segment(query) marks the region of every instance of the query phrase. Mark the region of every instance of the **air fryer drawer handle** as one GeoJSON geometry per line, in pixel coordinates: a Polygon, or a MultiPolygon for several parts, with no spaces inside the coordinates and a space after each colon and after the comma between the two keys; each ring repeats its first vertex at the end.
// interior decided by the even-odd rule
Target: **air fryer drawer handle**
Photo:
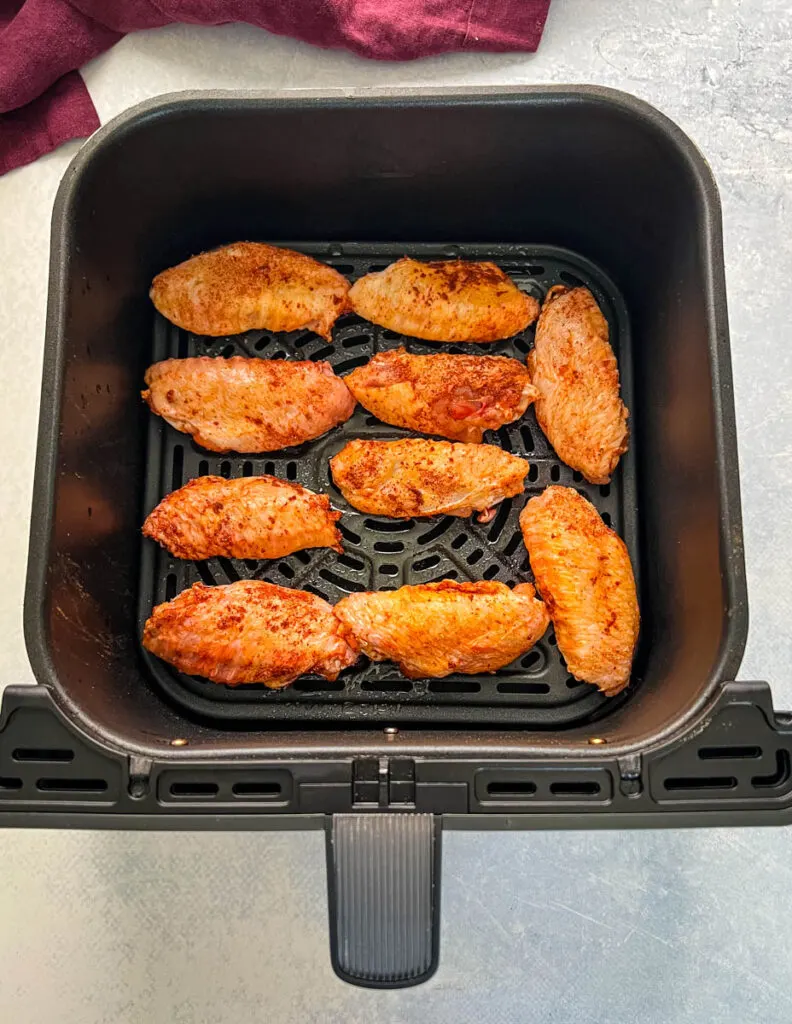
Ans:
{"type": "Polygon", "coordinates": [[[332,965],[344,981],[367,987],[405,987],[423,982],[434,973],[438,961],[441,828],[439,818],[430,814],[390,813],[334,814],[327,830],[328,887],[332,965]]]}

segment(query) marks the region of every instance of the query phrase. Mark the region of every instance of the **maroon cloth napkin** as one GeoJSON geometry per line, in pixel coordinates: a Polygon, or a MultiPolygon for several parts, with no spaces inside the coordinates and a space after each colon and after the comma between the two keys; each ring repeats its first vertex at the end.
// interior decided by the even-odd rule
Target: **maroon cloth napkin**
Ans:
{"type": "Polygon", "coordinates": [[[290,36],[322,47],[347,49],[366,57],[383,60],[406,60],[454,51],[535,51],[540,39],[551,0],[0,0],[0,174],[32,161],[67,140],[87,136],[99,126],[98,116],[77,68],[116,43],[125,33],[175,22],[215,25],[232,22],[247,22],[277,34],[290,36]]]}

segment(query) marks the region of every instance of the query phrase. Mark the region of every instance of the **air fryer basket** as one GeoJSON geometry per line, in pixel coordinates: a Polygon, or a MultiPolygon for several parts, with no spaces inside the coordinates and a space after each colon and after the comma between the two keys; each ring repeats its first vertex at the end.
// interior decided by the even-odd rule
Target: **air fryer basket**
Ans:
{"type": "MultiPolygon", "coordinates": [[[[266,473],[297,481],[316,491],[329,491],[334,504],[342,510],[343,554],[322,548],[267,562],[217,558],[197,563],[175,560],[152,541],[143,541],[139,609],[139,634],[153,607],[200,580],[209,585],[251,578],[311,591],[334,603],[350,592],[384,589],[447,578],[499,580],[510,585],[533,578],[517,520],[527,498],[557,481],[574,486],[587,496],[625,539],[637,566],[636,510],[632,453],[626,453],[610,485],[590,485],[557,458],[537,425],[533,411],[485,439],[531,461],[525,497],[504,500],[491,524],[453,517],[402,521],[363,515],[351,508],[331,480],[328,459],[353,437],[393,438],[410,434],[384,424],[359,407],[350,420],[316,441],[256,458],[210,453],[152,415],[149,426],[145,515],[166,494],[195,477],[209,473],[229,477],[266,473]]],[[[495,674],[410,681],[391,664],[363,662],[332,682],[315,675],[279,691],[257,686],[228,687],[180,674],[143,650],[148,670],[172,701],[196,715],[238,723],[277,720],[450,724],[564,726],[607,712],[609,701],[594,686],[576,681],[567,671],[551,631],[529,654],[495,674]]],[[[288,244],[333,265],[352,279],[406,255],[429,260],[451,256],[495,260],[524,289],[541,299],[552,284],[584,284],[593,290],[609,322],[611,339],[620,361],[623,395],[631,405],[630,351],[626,310],[612,282],[583,258],[548,247],[377,243],[288,244]]],[[[470,347],[424,343],[394,334],[349,313],[334,329],[332,346],[307,330],[286,336],[257,331],[233,337],[205,338],[192,336],[155,317],[152,360],[206,354],[211,355],[328,360],[340,375],[368,361],[377,352],[405,345],[413,352],[470,351],[470,347]]],[[[515,338],[486,347],[486,352],[524,359],[532,344],[534,327],[515,338]]]]}
{"type": "MultiPolygon", "coordinates": [[[[787,822],[792,802],[792,716],[775,714],[766,684],[733,682],[744,648],[747,616],[719,204],[710,169],[690,141],[661,114],[630,96],[590,86],[498,92],[314,98],[196,94],[148,102],[105,127],[83,147],[64,177],[53,215],[50,293],[25,616],[26,641],[39,687],[7,687],[0,712],[0,823],[55,826],[327,829],[333,961],[342,977],[365,984],[411,984],[429,976],[436,962],[441,827],[597,827],[787,822]],[[555,459],[529,413],[521,424],[498,431],[497,442],[529,456],[529,493],[558,478],[585,491],[626,537],[639,577],[643,628],[633,684],[620,699],[606,700],[588,686],[571,686],[549,635],[532,655],[494,676],[409,686],[390,666],[361,666],[328,691],[309,678],[281,694],[228,690],[181,677],[140,651],[140,625],[152,604],[195,580],[255,575],[327,593],[445,575],[514,581],[528,576],[515,522],[522,500],[505,503],[492,523],[442,519],[385,529],[350,512],[343,517],[345,554],[315,552],[270,563],[177,564],[140,536],[141,518],[163,493],[187,478],[211,470],[230,475],[271,470],[325,489],[326,455],[353,431],[391,437],[395,432],[357,412],[352,423],[301,449],[248,460],[210,455],[152,417],[139,398],[143,374],[153,355],[235,351],[327,358],[341,370],[400,339],[349,317],[338,324],[332,348],[308,334],[208,340],[178,332],[156,316],[146,295],[153,274],[193,253],[242,237],[296,245],[354,275],[403,253],[492,257],[538,295],[567,274],[590,285],[610,320],[631,413],[632,444],[607,493],[588,486],[555,459]]],[[[490,349],[525,354],[529,333],[490,349]]]]}

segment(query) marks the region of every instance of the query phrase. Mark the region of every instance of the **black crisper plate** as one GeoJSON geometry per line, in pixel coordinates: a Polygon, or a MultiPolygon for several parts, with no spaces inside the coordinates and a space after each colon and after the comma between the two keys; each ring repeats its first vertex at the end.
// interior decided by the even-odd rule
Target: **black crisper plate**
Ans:
{"type": "MultiPolygon", "coordinates": [[[[518,423],[487,433],[485,440],[530,460],[526,496],[503,501],[490,524],[451,517],[403,521],[376,518],[352,510],[330,480],[328,461],[351,437],[392,438],[410,436],[408,432],[383,424],[359,407],[350,420],[319,439],[291,449],[254,457],[211,454],[152,414],[149,428],[144,516],[168,493],[195,477],[207,474],[235,477],[267,473],[298,482],[315,491],[329,491],[333,504],[342,511],[343,555],[327,549],[305,551],[274,561],[244,561],[215,558],[197,564],[173,559],[154,542],[143,539],[139,607],[139,631],[153,608],[199,580],[211,585],[251,578],[314,592],[332,602],[353,591],[390,589],[447,578],[462,580],[496,579],[509,584],[533,580],[517,520],[525,501],[553,482],[576,486],[624,538],[637,570],[637,516],[632,453],[625,454],[609,486],[590,485],[558,459],[538,427],[532,407],[518,423]]],[[[254,724],[267,719],[365,724],[419,722],[520,725],[557,728],[586,720],[602,710],[607,699],[592,686],[572,679],[549,631],[528,655],[493,675],[456,675],[438,680],[406,680],[392,663],[369,663],[366,658],[332,682],[310,675],[279,691],[257,685],[229,687],[179,673],[144,650],[143,655],[155,680],[173,701],[193,714],[254,724]]],[[[423,260],[454,257],[494,260],[525,290],[541,300],[552,284],[584,284],[591,289],[606,316],[620,368],[624,399],[629,408],[632,399],[629,330],[625,304],[611,282],[598,268],[574,253],[546,246],[485,244],[465,245],[372,243],[288,244],[329,264],[353,280],[406,254],[423,260]]],[[[367,361],[377,352],[405,345],[413,353],[450,352],[501,354],[524,360],[533,343],[534,327],[507,341],[484,345],[441,345],[405,338],[348,314],[336,322],[332,345],[306,330],[281,335],[259,330],[225,338],[205,338],[184,332],[155,316],[152,360],[199,355],[327,360],[341,376],[367,361]]]]}

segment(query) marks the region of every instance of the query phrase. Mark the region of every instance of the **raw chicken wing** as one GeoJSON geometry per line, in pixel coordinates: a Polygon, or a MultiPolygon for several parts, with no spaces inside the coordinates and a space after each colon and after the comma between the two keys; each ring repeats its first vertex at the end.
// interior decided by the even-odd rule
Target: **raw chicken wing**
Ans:
{"type": "Polygon", "coordinates": [[[335,376],[330,365],[323,362],[229,358],[196,357],[183,359],[171,359],[151,365],[144,378],[149,388],[141,394],[152,410],[178,430],[192,435],[197,443],[212,451],[251,453],[279,450],[320,436],[352,415],[356,402],[341,378],[335,376]]]}
{"type": "Polygon", "coordinates": [[[142,534],[157,541],[177,558],[199,560],[215,556],[243,559],[274,559],[306,548],[329,547],[342,551],[340,534],[335,524],[342,514],[332,510],[328,496],[313,493],[299,485],[270,476],[246,477],[230,480],[217,476],[204,476],[193,480],[165,497],[146,519],[142,534]]]}
{"type": "Polygon", "coordinates": [[[608,325],[590,291],[583,287],[569,289],[557,285],[548,292],[536,329],[535,346],[528,356],[528,366],[533,383],[538,391],[535,408],[538,423],[560,458],[592,483],[607,484],[621,456],[628,448],[627,410],[620,397],[618,365],[608,339],[608,325]]]}
{"type": "Polygon", "coordinates": [[[350,442],[330,460],[333,479],[349,503],[362,512],[396,518],[424,517],[445,514],[467,518],[474,511],[484,512],[481,522],[491,518],[491,507],[506,498],[523,492],[524,480],[530,467],[528,462],[495,446],[416,439],[392,441],[367,441],[358,439],[350,442]]]}
{"type": "Polygon", "coordinates": [[[199,582],[169,602],[156,606],[144,627],[143,644],[147,650],[176,667],[179,671],[229,685],[258,682],[272,688],[284,687],[306,673],[317,673],[330,680],[357,660],[357,652],[345,640],[346,631],[328,603],[311,593],[280,587],[258,580],[244,580],[228,585],[207,587],[199,582]]]}
{"type": "Polygon", "coordinates": [[[609,695],[617,693],[628,684],[639,628],[639,611],[631,562],[624,541],[603,522],[595,507],[572,488],[552,486],[528,502],[520,516],[520,523],[537,587],[548,607],[555,629],[558,646],[572,675],[577,679],[592,683],[609,695]]]}
{"type": "Polygon", "coordinates": [[[458,355],[446,354],[414,355],[401,348],[377,354],[369,363],[354,370],[344,380],[356,400],[381,420],[389,424],[465,442],[482,442],[484,430],[495,429],[520,418],[536,395],[527,370],[519,360],[498,356],[458,355]]]}
{"type": "Polygon", "coordinates": [[[547,628],[549,618],[544,604],[536,598],[532,584],[520,584],[512,590],[497,581],[466,583],[446,580],[435,583],[403,587],[393,592],[356,593],[342,599],[335,607],[335,614],[350,630],[364,653],[374,660],[392,660],[398,662],[402,672],[409,678],[442,677],[454,672],[470,674],[494,672],[527,652],[540,638],[547,628]]]}
{"type": "Polygon", "coordinates": [[[157,310],[178,326],[199,335],[221,336],[259,329],[282,332],[310,329],[330,341],[332,327],[338,316],[349,309],[347,280],[332,268],[300,253],[260,243],[240,242],[198,255],[159,274],[153,281],[150,296],[157,310]]]}
{"type": "Polygon", "coordinates": [[[489,342],[510,337],[523,330],[536,319],[540,309],[537,300],[521,291],[503,271],[493,263],[456,260],[424,262],[403,258],[382,271],[366,275],[353,284],[349,296],[353,309],[362,317],[387,329],[409,336],[437,342],[489,342]]]}

